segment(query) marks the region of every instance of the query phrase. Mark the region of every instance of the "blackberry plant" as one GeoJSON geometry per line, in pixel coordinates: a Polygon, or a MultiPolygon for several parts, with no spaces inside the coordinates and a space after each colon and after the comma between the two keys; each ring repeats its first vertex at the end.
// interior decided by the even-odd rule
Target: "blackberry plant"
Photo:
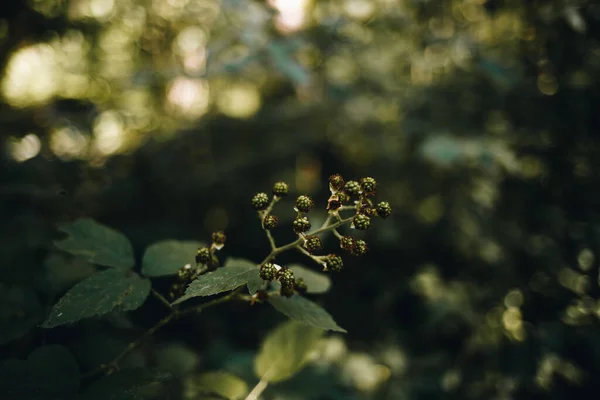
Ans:
{"type": "MultiPolygon", "coordinates": [[[[317,255],[325,247],[321,237],[327,233],[334,235],[340,246],[352,257],[367,253],[367,242],[337,231],[345,226],[358,230],[367,230],[371,225],[373,217],[387,218],[392,212],[389,203],[380,201],[375,208],[372,201],[376,186],[375,180],[369,176],[358,181],[345,181],[341,175],[335,174],[329,178],[330,197],[320,210],[326,213],[325,221],[315,229],[307,213],[317,212],[314,200],[304,193],[296,197],[293,208],[297,214],[290,227],[297,239],[279,246],[271,232],[278,224],[278,217],[272,213],[276,204],[289,194],[289,186],[284,182],[276,182],[272,188],[272,197],[261,191],[250,200],[251,206],[257,211],[261,226],[270,245],[270,252],[259,264],[245,259],[228,258],[222,263],[219,256],[227,241],[225,233],[220,231],[212,233],[210,244],[170,240],[155,243],[147,248],[137,271],[131,243],[123,234],[89,219],[81,219],[58,228],[69,236],[55,243],[56,247],[97,265],[96,272],[73,286],[53,307],[42,326],[48,328],[74,323],[82,319],[109,314],[115,310],[128,311],[140,308],[151,294],[168,309],[168,314],[127,347],[111,361],[85,373],[84,377],[89,379],[118,372],[121,362],[147,338],[169,323],[224,302],[239,301],[254,305],[268,302],[277,310],[295,321],[282,325],[281,330],[302,338],[299,343],[315,343],[307,337],[317,338],[325,330],[345,332],[323,308],[305,296],[326,292],[330,286],[330,278],[322,272],[338,273],[343,270],[344,260],[337,254],[317,255]],[[296,250],[314,262],[321,270],[317,271],[297,265],[279,265],[275,263],[279,255],[290,250],[296,250]],[[172,278],[170,286],[164,293],[152,287],[153,278],[172,278]],[[191,304],[188,299],[217,296],[207,301],[191,304]]],[[[288,376],[263,371],[265,366],[259,355],[256,362],[256,371],[261,381],[245,398],[254,400],[270,383],[288,376]]],[[[292,349],[285,345],[291,352],[308,352],[310,348],[292,349]]],[[[300,358],[293,368],[300,368],[303,362],[300,358]]]]}

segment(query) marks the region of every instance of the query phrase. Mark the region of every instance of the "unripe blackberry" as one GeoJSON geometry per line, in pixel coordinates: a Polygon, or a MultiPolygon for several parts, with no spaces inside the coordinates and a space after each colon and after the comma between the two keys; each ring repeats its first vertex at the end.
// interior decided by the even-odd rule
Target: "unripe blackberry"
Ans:
{"type": "Polygon", "coordinates": [[[352,251],[352,255],[359,256],[365,255],[368,251],[368,247],[366,242],[363,240],[356,240],[356,245],[354,249],[352,251]]]}
{"type": "Polygon", "coordinates": [[[253,207],[257,210],[262,210],[266,209],[269,203],[269,199],[268,194],[260,192],[262,193],[257,193],[253,198],[251,203],[253,207]]]}
{"type": "Polygon", "coordinates": [[[311,236],[307,238],[305,245],[306,249],[312,254],[313,254],[317,252],[322,249],[322,243],[320,237],[316,236],[311,236]]]}
{"type": "Polygon", "coordinates": [[[359,230],[366,230],[369,228],[371,221],[370,217],[366,215],[362,214],[357,214],[353,219],[352,223],[352,227],[359,230]]]}
{"type": "Polygon", "coordinates": [[[269,230],[275,228],[278,224],[278,219],[276,216],[272,215],[269,215],[265,217],[263,221],[263,228],[269,230]]]}
{"type": "Polygon", "coordinates": [[[266,280],[270,280],[268,281],[275,279],[275,278],[277,274],[277,270],[274,264],[270,263],[265,263],[260,267],[259,274],[261,279],[266,280]]]}
{"type": "Polygon", "coordinates": [[[361,179],[360,184],[362,189],[364,193],[368,195],[372,195],[375,193],[376,189],[376,181],[374,178],[370,177],[365,177],[361,179]]]}
{"type": "Polygon", "coordinates": [[[220,248],[225,244],[226,240],[226,236],[224,232],[222,231],[212,232],[212,241],[215,246],[216,247],[220,248]]]}
{"type": "Polygon", "coordinates": [[[302,233],[306,232],[311,229],[311,224],[307,217],[297,217],[293,222],[293,228],[294,232],[298,233],[302,233]]]}
{"type": "Polygon", "coordinates": [[[333,254],[331,254],[325,259],[326,267],[327,269],[334,272],[338,272],[342,270],[343,266],[343,261],[341,257],[337,255],[333,254]]]}
{"type": "Polygon", "coordinates": [[[209,248],[205,247],[198,249],[195,259],[197,264],[207,264],[211,259],[211,252],[209,248]]]}
{"type": "Polygon", "coordinates": [[[340,174],[334,174],[329,177],[329,182],[330,188],[331,190],[336,192],[340,190],[344,187],[345,182],[343,178],[340,174]]]}
{"type": "Polygon", "coordinates": [[[387,202],[381,202],[376,206],[377,215],[384,219],[391,215],[392,210],[390,204],[387,202]]]}
{"type": "Polygon", "coordinates": [[[356,181],[349,181],[345,183],[344,188],[344,192],[350,196],[357,196],[361,193],[361,188],[360,184],[356,181]]]}
{"type": "Polygon", "coordinates": [[[280,197],[284,197],[288,194],[289,190],[288,184],[282,181],[274,183],[273,188],[272,190],[274,195],[280,197]]]}
{"type": "Polygon", "coordinates": [[[295,280],[294,276],[293,271],[287,268],[283,268],[279,270],[277,274],[277,278],[280,283],[283,288],[284,286],[293,288],[294,286],[295,280]]]}
{"type": "Polygon", "coordinates": [[[309,212],[314,206],[314,202],[310,197],[305,195],[300,195],[296,200],[295,206],[298,211],[305,213],[309,212]]]}
{"type": "Polygon", "coordinates": [[[281,296],[289,298],[290,297],[294,294],[294,286],[283,286],[283,284],[280,288],[280,294],[281,296]]]}
{"type": "Polygon", "coordinates": [[[352,252],[356,245],[356,241],[353,237],[347,236],[343,236],[340,240],[340,247],[345,250],[351,252],[352,252]]]}
{"type": "Polygon", "coordinates": [[[306,283],[305,282],[302,278],[300,278],[295,281],[295,283],[294,288],[297,292],[302,294],[306,293],[308,288],[306,283]]]}
{"type": "Polygon", "coordinates": [[[338,195],[339,200],[342,204],[343,205],[344,203],[348,203],[351,199],[350,195],[343,191],[341,191],[336,193],[337,197],[338,195]]]}

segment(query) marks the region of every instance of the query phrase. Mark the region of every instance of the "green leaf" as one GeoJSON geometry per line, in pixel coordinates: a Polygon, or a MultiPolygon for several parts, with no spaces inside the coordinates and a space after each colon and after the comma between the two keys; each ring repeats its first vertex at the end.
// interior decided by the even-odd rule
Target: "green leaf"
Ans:
{"type": "Polygon", "coordinates": [[[331,281],[329,277],[325,274],[317,272],[300,265],[292,265],[288,267],[293,271],[293,272],[296,279],[301,278],[303,279],[307,286],[307,293],[319,294],[326,293],[330,289],[331,285],[331,281]]]}
{"type": "Polygon", "coordinates": [[[78,391],[80,383],[80,374],[75,359],[65,347],[57,345],[49,345],[37,349],[25,360],[10,359],[0,363],[0,392],[2,400],[60,400],[73,399],[78,391]]]}
{"type": "Polygon", "coordinates": [[[123,370],[95,381],[85,390],[78,400],[142,400],[149,397],[147,392],[153,392],[153,398],[156,398],[156,389],[147,390],[148,386],[153,384],[160,383],[170,379],[171,375],[166,373],[152,371],[148,369],[137,368],[133,369],[123,370]]]}
{"type": "Polygon", "coordinates": [[[197,366],[199,364],[200,358],[196,351],[182,343],[178,343],[168,343],[156,349],[156,360],[157,368],[163,371],[167,371],[175,375],[183,375],[192,372],[197,366]]]}
{"type": "Polygon", "coordinates": [[[187,288],[184,295],[172,304],[177,304],[192,298],[202,296],[208,296],[232,290],[246,284],[257,268],[255,264],[249,265],[235,264],[233,265],[227,265],[212,272],[200,276],[191,283],[187,288]]]}
{"type": "Polygon", "coordinates": [[[274,308],[289,317],[307,325],[323,329],[347,333],[346,329],[341,328],[325,310],[315,303],[299,295],[294,295],[288,298],[277,295],[274,295],[269,298],[269,301],[274,308]]]}
{"type": "Polygon", "coordinates": [[[117,308],[126,311],[134,310],[141,306],[147,298],[151,288],[150,281],[144,278],[140,278],[136,273],[127,270],[109,269],[94,274],[77,284],[66,293],[51,310],[50,314],[42,326],[46,328],[50,328],[98,315],[106,314],[117,308]]]}
{"type": "Polygon", "coordinates": [[[248,290],[251,295],[255,294],[264,284],[265,282],[264,280],[260,278],[259,272],[260,272],[258,268],[255,268],[255,271],[249,273],[247,284],[248,290]]]}
{"type": "Polygon", "coordinates": [[[238,377],[228,372],[220,371],[215,371],[202,374],[188,379],[185,384],[186,388],[186,393],[191,394],[193,393],[195,398],[197,394],[209,395],[214,395],[218,398],[233,400],[240,400],[245,398],[249,391],[247,383],[238,377]]]}
{"type": "Polygon", "coordinates": [[[260,378],[272,383],[282,381],[290,378],[302,369],[309,360],[309,355],[315,348],[324,332],[323,330],[305,325],[295,321],[287,321],[279,326],[271,332],[269,334],[262,344],[259,354],[255,358],[254,366],[255,374],[260,378]]]}
{"type": "Polygon", "coordinates": [[[224,267],[233,266],[242,266],[247,267],[250,271],[248,274],[247,286],[250,294],[253,294],[261,288],[265,281],[260,278],[259,273],[259,269],[256,263],[246,259],[240,258],[228,258],[225,263],[224,267]]]}
{"type": "Polygon", "coordinates": [[[82,257],[88,261],[97,264],[110,267],[127,268],[132,268],[135,263],[133,249],[128,239],[121,233],[113,229],[98,223],[92,219],[84,218],[69,224],[63,224],[58,227],[60,231],[69,234],[68,238],[55,242],[56,247],[71,254],[82,257]]]}
{"type": "Polygon", "coordinates": [[[172,275],[176,274],[178,270],[187,264],[196,265],[195,258],[198,249],[205,244],[195,241],[187,241],[165,240],[151,245],[147,248],[143,256],[141,273],[146,276],[151,277],[156,277],[172,275]]]}

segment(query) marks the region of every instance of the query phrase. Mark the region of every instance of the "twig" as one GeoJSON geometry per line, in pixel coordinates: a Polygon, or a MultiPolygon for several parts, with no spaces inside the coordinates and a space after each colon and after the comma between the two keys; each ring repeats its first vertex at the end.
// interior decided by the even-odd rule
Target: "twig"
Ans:
{"type": "Polygon", "coordinates": [[[261,379],[257,384],[247,396],[244,400],[257,400],[258,398],[262,393],[268,386],[268,381],[261,379]]]}
{"type": "Polygon", "coordinates": [[[169,303],[170,302],[163,297],[159,292],[154,289],[151,289],[151,293],[163,304],[170,309],[172,309],[172,305],[169,303]]]}
{"type": "Polygon", "coordinates": [[[134,350],[138,348],[144,341],[170,322],[188,315],[201,312],[210,307],[236,298],[239,294],[239,288],[224,296],[185,310],[178,310],[172,309],[171,313],[160,320],[143,334],[134,341],[130,343],[127,347],[108,364],[102,364],[97,368],[84,374],[82,378],[90,378],[104,371],[118,370],[118,364],[134,350]]]}

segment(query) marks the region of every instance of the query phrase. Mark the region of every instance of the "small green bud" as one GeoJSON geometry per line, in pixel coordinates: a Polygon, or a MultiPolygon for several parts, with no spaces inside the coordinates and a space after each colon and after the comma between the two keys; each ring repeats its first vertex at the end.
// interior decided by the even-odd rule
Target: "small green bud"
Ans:
{"type": "Polygon", "coordinates": [[[390,216],[392,211],[390,204],[387,202],[381,202],[376,206],[377,215],[384,219],[390,216]]]}
{"type": "Polygon", "coordinates": [[[295,233],[302,233],[306,232],[311,229],[311,224],[307,217],[297,217],[293,222],[293,229],[295,233]]]}
{"type": "Polygon", "coordinates": [[[265,217],[263,221],[263,228],[269,230],[274,228],[277,227],[278,223],[278,219],[276,216],[272,215],[269,215],[265,217]]]}
{"type": "Polygon", "coordinates": [[[226,236],[224,232],[222,231],[212,232],[212,241],[215,246],[219,248],[221,247],[225,244],[226,240],[226,236]]]}
{"type": "Polygon", "coordinates": [[[257,210],[262,210],[266,209],[269,203],[269,199],[268,194],[260,192],[262,193],[257,193],[253,198],[251,203],[253,207],[257,210]]]}
{"type": "Polygon", "coordinates": [[[360,184],[356,181],[347,181],[344,186],[344,192],[350,196],[358,196],[361,192],[361,188],[360,184]]]}
{"type": "Polygon", "coordinates": [[[199,248],[196,255],[195,259],[197,264],[207,264],[211,259],[211,252],[209,248],[205,247],[203,248],[199,248]]]}
{"type": "Polygon", "coordinates": [[[326,269],[333,272],[338,272],[342,270],[343,266],[343,261],[341,257],[337,255],[333,254],[330,254],[326,259],[325,261],[326,265],[326,269]]]}
{"type": "Polygon", "coordinates": [[[305,195],[300,195],[296,200],[296,201],[295,205],[297,210],[304,213],[308,213],[314,206],[314,202],[310,197],[305,195]]]}
{"type": "Polygon", "coordinates": [[[274,195],[280,197],[284,197],[288,194],[289,190],[288,184],[282,181],[281,181],[274,183],[273,188],[272,190],[274,195]]]}
{"type": "Polygon", "coordinates": [[[359,230],[366,230],[370,227],[371,219],[367,215],[361,214],[357,214],[353,219],[352,223],[352,227],[359,230]]]}
{"type": "Polygon", "coordinates": [[[306,248],[312,255],[322,249],[322,242],[319,236],[311,236],[307,238],[305,245],[306,248]]]}

